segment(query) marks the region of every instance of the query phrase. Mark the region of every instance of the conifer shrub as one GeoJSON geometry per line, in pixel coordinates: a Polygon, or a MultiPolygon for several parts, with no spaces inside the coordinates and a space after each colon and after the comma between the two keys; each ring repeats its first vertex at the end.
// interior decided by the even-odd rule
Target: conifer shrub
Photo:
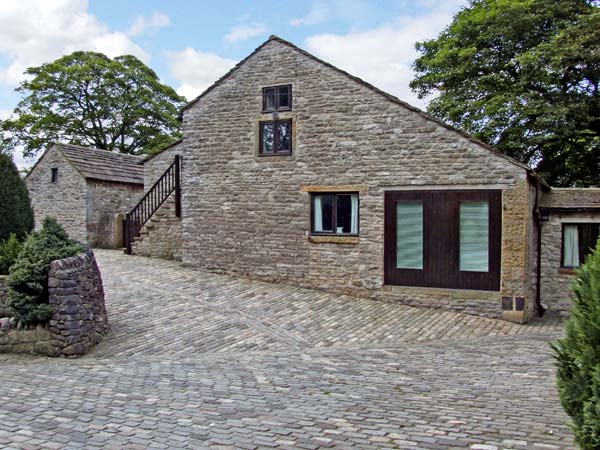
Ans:
{"type": "Polygon", "coordinates": [[[0,275],[8,275],[10,267],[13,265],[17,258],[19,253],[22,249],[22,245],[17,238],[16,233],[11,233],[8,239],[0,243],[0,275]]]}
{"type": "Polygon", "coordinates": [[[573,285],[574,298],[570,316],[566,323],[564,337],[552,345],[557,364],[557,384],[562,406],[573,421],[573,428],[577,443],[583,450],[600,449],[600,239],[595,250],[577,272],[576,279],[573,285]]]}
{"type": "Polygon", "coordinates": [[[82,247],[70,238],[62,227],[52,218],[45,218],[41,231],[31,233],[24,243],[23,248],[11,268],[8,280],[9,294],[9,307],[13,310],[15,317],[25,325],[30,325],[38,323],[43,323],[49,320],[54,310],[48,302],[48,273],[52,261],[76,255],[82,251],[82,247]]]}
{"type": "Polygon", "coordinates": [[[24,239],[28,232],[32,230],[34,222],[32,210],[28,191],[25,182],[20,176],[17,168],[9,155],[0,152],[0,242],[9,239],[11,233],[15,233],[19,239],[24,239]]]}

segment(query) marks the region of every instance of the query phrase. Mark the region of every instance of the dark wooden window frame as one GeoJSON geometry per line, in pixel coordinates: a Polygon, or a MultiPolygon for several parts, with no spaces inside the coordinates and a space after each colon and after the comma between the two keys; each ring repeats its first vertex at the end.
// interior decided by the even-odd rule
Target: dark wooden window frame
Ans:
{"type": "Polygon", "coordinates": [[[360,197],[359,192],[350,191],[348,192],[310,192],[310,235],[313,236],[360,236],[360,197]],[[352,195],[357,194],[358,203],[357,208],[357,216],[358,221],[357,226],[357,233],[336,233],[335,230],[337,222],[337,195],[352,195]],[[333,195],[332,210],[332,231],[320,231],[318,232],[314,231],[314,204],[313,200],[315,195],[333,195]]]}
{"type": "Polygon", "coordinates": [[[259,150],[258,155],[262,157],[286,155],[291,155],[293,148],[293,124],[292,119],[282,119],[278,120],[260,121],[259,124],[259,150]],[[290,137],[290,146],[289,150],[277,151],[279,141],[278,137],[277,128],[277,124],[283,122],[289,123],[290,137]],[[274,151],[270,153],[265,153],[263,149],[263,124],[274,124],[274,151]]]}
{"type": "Polygon", "coordinates": [[[560,265],[560,269],[574,269],[579,268],[584,261],[585,261],[585,257],[589,255],[589,252],[582,257],[581,252],[581,231],[580,226],[596,226],[600,228],[600,223],[590,222],[562,222],[561,225],[561,244],[560,265]],[[564,241],[565,225],[572,225],[577,226],[579,241],[580,242],[578,250],[579,250],[579,254],[580,266],[564,266],[564,241]]]}
{"type": "Polygon", "coordinates": [[[51,181],[52,183],[56,183],[58,180],[58,168],[51,168],[51,181]]]}
{"type": "Polygon", "coordinates": [[[282,85],[263,87],[262,90],[262,112],[267,113],[283,111],[292,111],[292,84],[285,84],[287,85],[282,85]],[[279,106],[280,89],[284,87],[289,88],[289,106],[283,107],[279,106]],[[266,104],[266,98],[265,91],[268,89],[275,89],[275,107],[271,109],[267,109],[266,104]]]}
{"type": "Polygon", "coordinates": [[[494,291],[500,291],[502,222],[501,197],[501,190],[463,190],[433,191],[386,191],[385,196],[384,284],[393,285],[455,289],[464,289],[494,291]],[[488,272],[460,271],[459,265],[460,227],[460,202],[487,201],[489,205],[489,222],[488,272]],[[396,205],[397,201],[423,201],[423,269],[396,269],[396,205]]]}

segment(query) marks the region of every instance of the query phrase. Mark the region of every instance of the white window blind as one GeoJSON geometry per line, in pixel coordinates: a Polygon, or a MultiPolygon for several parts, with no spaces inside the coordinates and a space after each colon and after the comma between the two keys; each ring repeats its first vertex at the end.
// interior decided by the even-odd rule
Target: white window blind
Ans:
{"type": "Polygon", "coordinates": [[[489,207],[487,202],[460,202],[460,225],[459,266],[461,271],[484,272],[489,272],[489,207]]]}
{"type": "Polygon", "coordinates": [[[419,201],[414,201],[410,202],[397,202],[396,207],[396,228],[397,238],[396,267],[403,269],[423,269],[423,204],[419,201]]]}
{"type": "Polygon", "coordinates": [[[580,265],[579,244],[579,240],[578,225],[564,225],[563,246],[563,267],[577,267],[580,265]]]}

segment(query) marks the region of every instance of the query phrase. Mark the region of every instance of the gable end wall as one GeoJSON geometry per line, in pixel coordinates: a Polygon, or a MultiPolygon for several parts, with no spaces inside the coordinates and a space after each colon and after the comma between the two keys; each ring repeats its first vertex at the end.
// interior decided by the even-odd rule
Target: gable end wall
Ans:
{"type": "Polygon", "coordinates": [[[182,180],[183,240],[183,264],[273,281],[283,281],[336,292],[495,316],[501,315],[501,297],[524,297],[530,310],[532,304],[529,274],[532,231],[530,219],[533,206],[526,170],[410,110],[405,108],[338,72],[276,41],[271,41],[235,72],[186,111],[183,119],[184,139],[182,180]],[[389,189],[494,187],[503,189],[502,287],[500,292],[461,291],[420,288],[383,287],[383,248],[384,192],[389,189]],[[308,236],[310,212],[309,195],[300,188],[309,185],[367,185],[367,190],[360,193],[360,237],[356,244],[312,243],[308,236]],[[256,156],[258,123],[273,116],[261,113],[261,87],[288,83],[293,85],[293,111],[279,114],[294,121],[293,156],[264,158],[256,156]]]}

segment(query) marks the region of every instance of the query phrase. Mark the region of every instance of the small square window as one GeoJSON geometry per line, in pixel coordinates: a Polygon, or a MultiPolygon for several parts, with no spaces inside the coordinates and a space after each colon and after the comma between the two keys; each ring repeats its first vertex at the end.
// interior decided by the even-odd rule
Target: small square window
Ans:
{"type": "Polygon", "coordinates": [[[311,226],[311,233],[317,235],[328,234],[351,235],[357,235],[359,228],[359,200],[358,193],[320,193],[311,195],[311,209],[312,213],[311,226]]]}
{"type": "Polygon", "coordinates": [[[292,119],[287,120],[278,120],[274,121],[260,122],[259,155],[288,155],[292,153],[292,119]]]}
{"type": "Polygon", "coordinates": [[[56,183],[58,180],[58,168],[52,168],[51,171],[51,181],[52,183],[56,183]]]}
{"type": "Polygon", "coordinates": [[[292,102],[292,89],[291,85],[282,85],[284,86],[267,87],[263,89],[263,112],[287,111],[291,110],[292,102]]]}

